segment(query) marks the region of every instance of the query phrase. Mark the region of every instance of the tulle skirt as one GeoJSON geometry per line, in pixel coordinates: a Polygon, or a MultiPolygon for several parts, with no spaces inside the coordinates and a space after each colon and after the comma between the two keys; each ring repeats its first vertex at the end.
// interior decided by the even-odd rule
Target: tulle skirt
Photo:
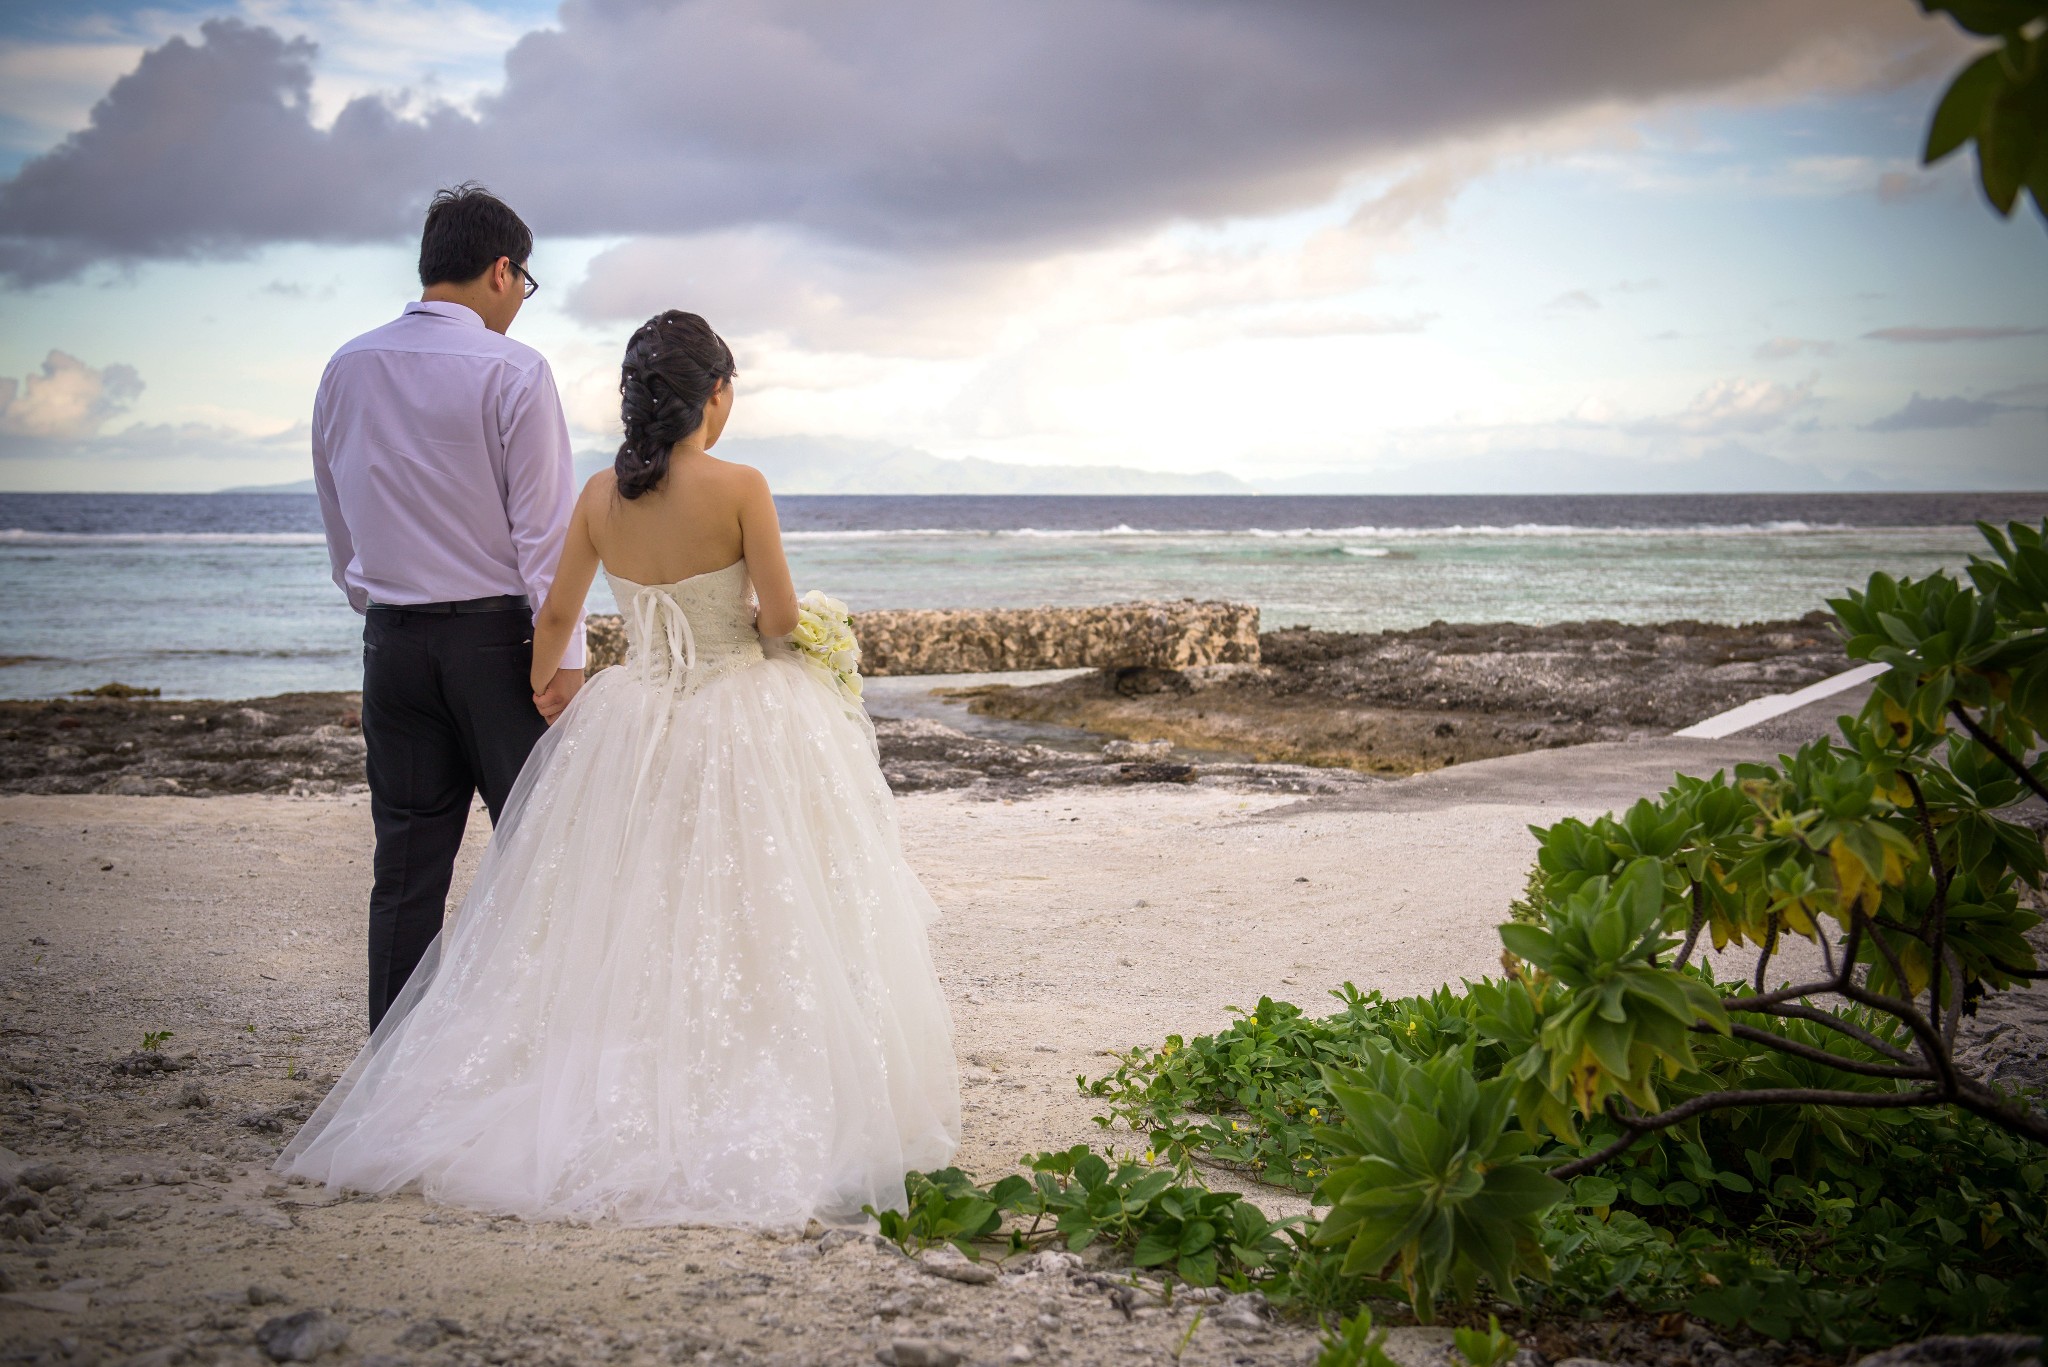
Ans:
{"type": "Polygon", "coordinates": [[[769,1226],[857,1218],[862,1205],[902,1210],[906,1171],[944,1165],[959,1143],[959,1102],[949,1020],[925,933],[937,909],[902,856],[893,807],[864,717],[793,657],[755,661],[678,697],[618,668],[597,674],[535,749],[509,799],[467,898],[362,1052],[277,1162],[279,1170],[337,1187],[380,1194],[415,1185],[431,1200],[524,1217],[769,1226]]]}

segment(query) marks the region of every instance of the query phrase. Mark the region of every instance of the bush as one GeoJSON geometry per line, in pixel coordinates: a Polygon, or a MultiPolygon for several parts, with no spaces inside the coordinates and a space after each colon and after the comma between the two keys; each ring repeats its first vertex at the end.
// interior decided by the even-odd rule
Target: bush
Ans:
{"type": "MultiPolygon", "coordinates": [[[[913,1178],[909,1214],[881,1216],[887,1234],[908,1243],[1118,1244],[1144,1266],[1194,1284],[1259,1285],[1275,1303],[1340,1312],[1395,1294],[1426,1320],[1447,1295],[1594,1313],[1618,1299],[1643,1311],[1679,1311],[1837,1350],[1938,1330],[2033,1326],[2048,1297],[2048,1122],[2034,1104],[1972,1073],[1955,1051],[1962,1021],[1988,996],[2041,976],[2018,893],[2048,873],[2041,837],[2002,814],[2024,798],[2048,798],[2048,527],[1983,528],[1990,550],[1958,577],[1871,582],[1832,604],[1850,656],[1890,665],[1840,740],[1708,778],[1685,777],[1619,815],[1536,828],[1537,863],[1502,935],[1506,976],[1393,1002],[1343,986],[1337,1012],[1318,1019],[1268,998],[1218,1034],[1133,1050],[1082,1091],[1106,1104],[1098,1123],[1144,1136],[1144,1157],[1119,1161],[1079,1148],[1027,1160],[1031,1171],[982,1188],[955,1170],[913,1178]],[[1312,1195],[1324,1218],[1293,1225],[1198,1182],[1199,1163],[1312,1195]],[[1793,936],[1817,946],[1825,967],[1817,979],[1771,986],[1773,956],[1793,936]],[[1719,981],[1695,954],[1701,939],[1755,951],[1747,981],[1719,981]]],[[[1369,1315],[1344,1321],[1325,1343],[1328,1362],[1375,1362],[1369,1315]]]]}

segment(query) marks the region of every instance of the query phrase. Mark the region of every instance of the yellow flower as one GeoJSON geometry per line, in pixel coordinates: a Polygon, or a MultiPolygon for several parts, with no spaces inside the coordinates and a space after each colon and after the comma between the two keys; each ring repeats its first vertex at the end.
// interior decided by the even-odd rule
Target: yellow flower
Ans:
{"type": "Polygon", "coordinates": [[[1311,1106],[1308,1112],[1311,1119],[1319,1118],[1320,1113],[1319,1108],[1311,1106]]]}
{"type": "Polygon", "coordinates": [[[1149,1148],[1145,1154],[1144,1162],[1149,1165],[1155,1162],[1155,1151],[1149,1148]]]}

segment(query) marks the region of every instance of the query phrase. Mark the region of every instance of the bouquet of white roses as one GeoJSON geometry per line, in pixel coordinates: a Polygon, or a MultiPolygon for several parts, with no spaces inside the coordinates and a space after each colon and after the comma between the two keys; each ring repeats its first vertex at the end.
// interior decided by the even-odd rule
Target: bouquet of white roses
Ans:
{"type": "Polygon", "coordinates": [[[862,681],[858,671],[861,655],[849,612],[844,603],[817,590],[811,590],[799,599],[799,619],[789,638],[791,645],[807,663],[827,674],[848,697],[858,699],[862,692],[862,681]]]}

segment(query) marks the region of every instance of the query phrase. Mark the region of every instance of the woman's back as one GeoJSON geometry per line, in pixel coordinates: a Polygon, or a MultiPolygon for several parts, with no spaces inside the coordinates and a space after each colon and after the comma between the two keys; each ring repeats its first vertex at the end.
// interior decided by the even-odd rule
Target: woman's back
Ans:
{"type": "Polygon", "coordinates": [[[740,560],[746,551],[741,518],[748,492],[760,478],[754,471],[699,452],[678,453],[661,485],[629,501],[617,494],[615,475],[605,471],[593,479],[588,503],[590,537],[604,566],[614,574],[640,584],[667,584],[725,568],[740,560]]]}

